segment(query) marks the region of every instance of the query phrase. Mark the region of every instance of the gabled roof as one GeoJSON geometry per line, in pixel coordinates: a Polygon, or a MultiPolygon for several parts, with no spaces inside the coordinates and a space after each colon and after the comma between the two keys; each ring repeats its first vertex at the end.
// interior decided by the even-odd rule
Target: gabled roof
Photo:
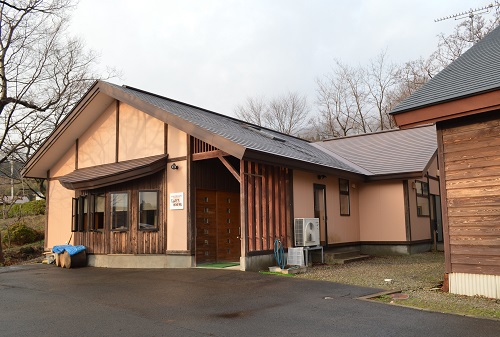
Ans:
{"type": "Polygon", "coordinates": [[[29,160],[23,169],[23,176],[46,178],[47,172],[57,161],[93,123],[109,104],[116,100],[126,103],[166,123],[210,144],[239,159],[255,160],[295,168],[308,169],[312,171],[333,172],[337,171],[361,176],[362,172],[353,167],[346,161],[331,156],[315,147],[305,140],[260,127],[226,116],[207,110],[127,86],[121,86],[98,80],[88,91],[77,105],[53,132],[29,160]]]}
{"type": "Polygon", "coordinates": [[[409,97],[400,103],[391,113],[396,115],[401,113],[447,102],[480,94],[498,90],[500,89],[500,25],[468,50],[409,97]]]}
{"type": "Polygon", "coordinates": [[[316,146],[325,149],[367,171],[368,179],[384,178],[391,176],[421,176],[437,151],[436,131],[434,125],[402,130],[392,130],[374,133],[351,136],[333,139],[315,143],[316,146]]]}

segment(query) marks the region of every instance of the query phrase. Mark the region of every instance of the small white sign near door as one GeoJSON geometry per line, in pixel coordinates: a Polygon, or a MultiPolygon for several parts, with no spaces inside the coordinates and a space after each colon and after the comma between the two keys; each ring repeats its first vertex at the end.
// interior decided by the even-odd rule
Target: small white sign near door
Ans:
{"type": "Polygon", "coordinates": [[[170,209],[172,210],[179,209],[183,209],[184,207],[184,193],[182,192],[176,192],[174,193],[170,193],[170,209]]]}

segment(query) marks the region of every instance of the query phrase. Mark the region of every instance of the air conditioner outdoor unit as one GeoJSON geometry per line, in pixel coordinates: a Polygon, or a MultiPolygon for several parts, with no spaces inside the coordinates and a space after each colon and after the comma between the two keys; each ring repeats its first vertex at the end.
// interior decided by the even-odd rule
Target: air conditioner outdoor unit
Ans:
{"type": "Polygon", "coordinates": [[[295,218],[294,223],[294,228],[295,246],[300,247],[317,246],[320,244],[319,227],[319,218],[295,218]]]}

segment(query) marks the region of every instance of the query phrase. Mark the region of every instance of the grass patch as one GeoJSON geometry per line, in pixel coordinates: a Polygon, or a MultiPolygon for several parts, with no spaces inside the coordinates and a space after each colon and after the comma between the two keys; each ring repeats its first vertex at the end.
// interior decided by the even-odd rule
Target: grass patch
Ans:
{"type": "Polygon", "coordinates": [[[284,274],[280,272],[261,271],[258,273],[268,275],[274,275],[290,277],[294,277],[296,275],[294,274],[284,274]]]}
{"type": "Polygon", "coordinates": [[[213,263],[201,264],[196,267],[203,268],[226,268],[230,267],[237,266],[241,263],[237,262],[228,262],[226,263],[223,262],[219,263],[213,263]]]}
{"type": "MultiPolygon", "coordinates": [[[[45,215],[38,215],[36,216],[24,216],[20,219],[15,218],[5,219],[0,219],[0,230],[2,238],[2,245],[4,257],[4,261],[3,265],[6,266],[24,263],[30,260],[41,260],[44,249],[44,241],[39,239],[43,238],[43,234],[45,226],[45,215]],[[29,241],[33,240],[36,242],[31,242],[24,244],[27,240],[16,240],[16,224],[21,224],[26,228],[41,234],[30,237],[29,241]],[[10,230],[10,241],[6,230],[10,230]]],[[[21,235],[22,238],[26,239],[26,235],[21,235]]]]}

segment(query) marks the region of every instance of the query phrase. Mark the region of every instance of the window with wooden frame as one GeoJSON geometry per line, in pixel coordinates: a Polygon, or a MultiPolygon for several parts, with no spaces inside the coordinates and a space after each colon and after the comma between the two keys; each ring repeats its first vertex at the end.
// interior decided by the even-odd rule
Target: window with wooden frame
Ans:
{"type": "Polygon", "coordinates": [[[86,196],[81,196],[78,198],[72,198],[72,232],[82,232],[88,230],[88,223],[89,219],[88,214],[89,209],[88,208],[88,201],[86,196]]]}
{"type": "Polygon", "coordinates": [[[417,216],[424,217],[429,217],[430,215],[429,202],[429,184],[425,182],[419,181],[415,181],[416,198],[417,208],[417,216]]]}
{"type": "Polygon", "coordinates": [[[128,230],[129,226],[129,196],[128,192],[117,192],[113,193],[110,193],[110,216],[111,230],[128,230]]]}
{"type": "Polygon", "coordinates": [[[339,178],[339,188],[340,210],[340,215],[345,216],[350,216],[350,195],[349,184],[349,180],[339,178]]]}
{"type": "Polygon", "coordinates": [[[77,232],[78,230],[78,198],[72,198],[72,224],[71,231],[73,232],[77,232]]]}
{"type": "Polygon", "coordinates": [[[105,202],[105,194],[90,194],[89,197],[89,230],[94,231],[100,231],[104,230],[104,224],[105,202]]]}
{"type": "Polygon", "coordinates": [[[88,200],[87,196],[80,196],[79,199],[79,231],[82,232],[87,231],[89,227],[88,224],[89,219],[88,214],[89,209],[88,208],[88,200]]]}
{"type": "Polygon", "coordinates": [[[158,191],[139,191],[139,199],[138,197],[139,205],[139,214],[138,219],[139,223],[138,226],[139,230],[158,230],[158,212],[159,210],[158,205],[159,195],[158,191]]]}

